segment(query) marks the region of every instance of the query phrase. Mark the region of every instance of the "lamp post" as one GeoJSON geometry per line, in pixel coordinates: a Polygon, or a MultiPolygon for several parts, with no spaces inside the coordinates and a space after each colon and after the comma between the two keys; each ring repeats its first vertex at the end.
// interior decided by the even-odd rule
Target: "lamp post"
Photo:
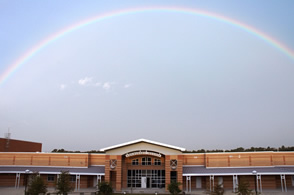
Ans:
{"type": "Polygon", "coordinates": [[[254,175],[255,187],[255,194],[257,194],[257,181],[256,177],[257,175],[257,171],[255,170],[253,170],[252,173],[254,175]]]}
{"type": "Polygon", "coordinates": [[[25,195],[27,194],[27,193],[26,189],[27,190],[28,179],[28,175],[30,172],[30,170],[26,169],[28,170],[25,170],[24,178],[25,180],[25,193],[24,191],[25,195]]]}

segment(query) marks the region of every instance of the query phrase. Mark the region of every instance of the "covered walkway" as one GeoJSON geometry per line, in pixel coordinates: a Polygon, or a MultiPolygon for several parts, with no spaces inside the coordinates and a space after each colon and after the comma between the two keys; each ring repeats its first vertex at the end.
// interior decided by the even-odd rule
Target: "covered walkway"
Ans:
{"type": "Polygon", "coordinates": [[[81,177],[82,175],[91,176],[96,176],[96,184],[100,183],[102,178],[105,174],[105,166],[100,166],[78,167],[53,167],[31,166],[1,166],[0,169],[0,174],[15,174],[15,189],[21,188],[20,187],[21,179],[21,175],[24,175],[25,179],[26,178],[30,175],[34,174],[45,175],[57,175],[57,178],[61,173],[62,172],[67,172],[71,175],[74,176],[75,184],[75,191],[80,191],[81,181],[81,177]]]}
{"type": "Polygon", "coordinates": [[[185,190],[188,194],[192,192],[192,177],[197,177],[196,181],[196,185],[195,189],[200,188],[201,186],[201,177],[209,177],[209,190],[212,191],[214,190],[215,182],[215,177],[219,177],[217,183],[223,186],[223,176],[230,177],[232,178],[232,191],[235,192],[238,186],[240,176],[251,176],[254,180],[255,190],[260,193],[263,192],[262,177],[267,176],[279,176],[281,188],[281,192],[286,192],[288,191],[287,187],[287,183],[286,176],[294,176],[294,166],[281,166],[259,167],[248,167],[240,168],[236,167],[214,168],[208,168],[204,166],[183,166],[183,175],[185,179],[183,182],[185,182],[185,190]]]}

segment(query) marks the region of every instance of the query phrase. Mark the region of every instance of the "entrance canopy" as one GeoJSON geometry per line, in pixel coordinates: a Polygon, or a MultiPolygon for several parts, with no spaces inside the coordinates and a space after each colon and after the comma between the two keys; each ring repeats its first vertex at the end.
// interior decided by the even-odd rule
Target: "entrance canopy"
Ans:
{"type": "Polygon", "coordinates": [[[153,141],[145,139],[139,139],[137,140],[136,140],[120,144],[100,149],[100,151],[104,152],[108,155],[123,155],[131,152],[138,151],[153,151],[166,155],[176,155],[183,154],[181,153],[187,149],[171,145],[153,141]]]}

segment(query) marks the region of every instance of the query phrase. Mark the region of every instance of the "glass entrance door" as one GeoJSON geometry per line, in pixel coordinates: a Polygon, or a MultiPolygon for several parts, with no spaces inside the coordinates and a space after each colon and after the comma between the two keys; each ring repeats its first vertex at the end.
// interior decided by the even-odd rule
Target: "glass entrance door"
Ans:
{"type": "Polygon", "coordinates": [[[147,186],[147,177],[141,177],[141,188],[146,188],[147,186]]]}
{"type": "Polygon", "coordinates": [[[165,188],[165,170],[128,170],[127,185],[128,187],[139,188],[165,188]]]}

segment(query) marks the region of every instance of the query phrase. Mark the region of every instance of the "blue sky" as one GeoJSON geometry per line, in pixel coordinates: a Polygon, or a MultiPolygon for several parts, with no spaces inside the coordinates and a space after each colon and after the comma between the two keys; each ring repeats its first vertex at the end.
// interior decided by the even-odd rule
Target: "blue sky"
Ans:
{"type": "MultiPolygon", "coordinates": [[[[46,46],[25,63],[0,86],[0,132],[3,137],[9,127],[13,138],[42,142],[44,151],[50,151],[55,148],[62,148],[70,150],[92,150],[140,138],[144,138],[192,149],[227,149],[239,147],[293,145],[294,127],[294,76],[294,61],[279,50],[261,39],[232,25],[209,18],[177,12],[167,12],[151,11],[114,17],[86,26],[68,34],[46,46]]],[[[0,76],[17,59],[42,40],[66,27],[97,15],[136,7],[161,6],[183,7],[202,10],[222,15],[247,24],[265,33],[294,50],[294,1],[283,1],[50,1],[0,1],[0,76]]]]}

